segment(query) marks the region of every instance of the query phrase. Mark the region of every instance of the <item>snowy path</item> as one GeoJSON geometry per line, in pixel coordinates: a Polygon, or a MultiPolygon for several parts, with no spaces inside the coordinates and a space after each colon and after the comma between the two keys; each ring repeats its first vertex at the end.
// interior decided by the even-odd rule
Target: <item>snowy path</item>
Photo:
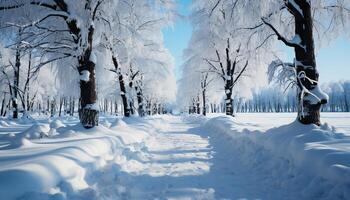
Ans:
{"type": "MultiPolygon", "coordinates": [[[[271,185],[266,185],[265,179],[266,175],[262,174],[258,174],[244,168],[237,160],[232,148],[229,143],[222,140],[214,140],[206,130],[201,129],[199,124],[184,121],[179,117],[171,117],[171,119],[158,124],[154,124],[155,129],[145,142],[145,147],[136,152],[129,152],[127,157],[134,157],[130,160],[120,159],[117,163],[122,173],[115,174],[113,183],[118,185],[111,187],[106,184],[105,179],[111,181],[111,175],[116,166],[110,166],[105,168],[103,174],[107,175],[101,178],[100,173],[97,179],[102,187],[108,186],[107,188],[100,188],[107,197],[112,195],[116,192],[126,199],[242,199],[280,199],[284,197],[280,192],[270,192],[274,190],[271,185]]],[[[289,192],[289,198],[293,198],[289,192]]]]}

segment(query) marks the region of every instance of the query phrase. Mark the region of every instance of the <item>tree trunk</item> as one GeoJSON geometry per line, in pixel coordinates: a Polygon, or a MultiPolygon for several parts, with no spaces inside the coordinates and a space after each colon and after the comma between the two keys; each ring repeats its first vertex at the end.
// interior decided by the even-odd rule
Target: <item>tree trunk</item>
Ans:
{"type": "Polygon", "coordinates": [[[11,105],[11,100],[9,100],[7,106],[5,108],[5,112],[4,110],[3,116],[6,116],[8,108],[9,109],[11,105]]]}
{"type": "MultiPolygon", "coordinates": [[[[129,107],[131,115],[134,115],[135,114],[134,107],[134,101],[132,97],[130,96],[129,100],[129,107]]],[[[133,88],[133,80],[129,81],[129,87],[130,95],[131,95],[131,92],[133,88]]]]}
{"type": "Polygon", "coordinates": [[[224,87],[228,89],[226,89],[226,94],[225,105],[226,115],[233,116],[233,104],[232,95],[232,91],[227,88],[228,87],[224,87]]]}
{"type": "Polygon", "coordinates": [[[20,53],[19,46],[17,46],[16,51],[16,61],[14,71],[14,78],[12,100],[13,114],[13,118],[16,119],[18,118],[18,96],[19,78],[19,72],[21,63],[20,62],[20,53]]]}
{"type": "Polygon", "coordinates": [[[147,100],[147,109],[146,107],[147,111],[147,114],[150,115],[153,113],[151,111],[152,103],[150,99],[148,102],[147,100]]]}
{"type": "Polygon", "coordinates": [[[69,102],[69,115],[72,116],[71,113],[72,113],[72,109],[73,105],[72,104],[72,97],[70,97],[69,102]]]}
{"type": "Polygon", "coordinates": [[[202,92],[202,98],[203,104],[202,113],[205,117],[207,112],[206,109],[206,89],[203,89],[202,92]]]}
{"type": "Polygon", "coordinates": [[[152,114],[155,115],[157,114],[157,103],[153,103],[153,110],[152,114]]]}
{"type": "Polygon", "coordinates": [[[50,116],[53,117],[54,117],[56,109],[56,99],[54,98],[51,102],[50,116]]]}
{"type": "Polygon", "coordinates": [[[4,95],[1,106],[0,116],[5,116],[3,115],[4,113],[5,105],[6,95],[5,93],[4,95]]]}
{"type": "Polygon", "coordinates": [[[344,102],[345,110],[343,111],[348,112],[350,111],[348,101],[347,94],[345,90],[344,91],[344,102]]]}
{"type": "Polygon", "coordinates": [[[313,27],[313,21],[311,7],[310,2],[303,0],[297,0],[296,2],[303,12],[303,17],[296,14],[292,14],[295,16],[295,35],[300,37],[301,41],[301,46],[294,47],[295,52],[297,77],[299,89],[298,94],[299,103],[298,108],[298,119],[301,123],[306,124],[313,124],[320,125],[320,114],[321,104],[327,104],[328,98],[321,90],[318,85],[319,74],[316,68],[315,52],[314,48],[313,27]],[[305,89],[311,92],[319,98],[318,100],[312,95],[308,93],[304,93],[305,89]]]}
{"type": "Polygon", "coordinates": [[[80,101],[79,116],[81,124],[86,128],[91,128],[95,126],[98,126],[98,123],[99,111],[96,105],[97,98],[95,79],[95,63],[94,63],[89,60],[82,59],[81,61],[80,59],[80,64],[79,71],[81,75],[84,70],[86,70],[90,73],[88,81],[81,80],[80,83],[80,101]]]}
{"type": "Polygon", "coordinates": [[[75,100],[73,97],[72,102],[71,112],[70,115],[73,116],[74,116],[75,108],[75,100]]]}
{"type": "Polygon", "coordinates": [[[59,117],[61,117],[62,108],[64,100],[65,99],[61,97],[60,99],[59,106],[59,117]]]}
{"type": "Polygon", "coordinates": [[[137,98],[138,108],[138,112],[139,116],[143,117],[145,114],[143,103],[143,96],[141,88],[137,86],[135,86],[135,89],[137,93],[136,92],[137,98]]]}
{"type": "Polygon", "coordinates": [[[133,115],[135,114],[133,102],[133,100],[130,100],[129,102],[129,106],[130,114],[133,115]]]}
{"type": "Polygon", "coordinates": [[[23,107],[24,111],[30,111],[30,83],[31,67],[32,53],[30,50],[28,58],[28,64],[27,75],[25,84],[24,89],[23,100],[25,103],[23,102],[23,107]],[[26,108],[25,106],[26,104],[26,108]]]}
{"type": "Polygon", "coordinates": [[[114,111],[117,116],[118,114],[118,104],[116,99],[114,103],[115,105],[114,109],[115,107],[115,110],[114,111]]]}
{"type": "Polygon", "coordinates": [[[125,85],[124,78],[119,67],[119,64],[116,57],[112,56],[112,60],[115,68],[115,71],[117,74],[120,87],[120,91],[122,102],[124,114],[125,117],[129,117],[131,113],[129,108],[128,101],[126,94],[126,89],[125,85]]]}
{"type": "Polygon", "coordinates": [[[94,27],[91,25],[89,29],[88,36],[88,45],[83,54],[79,59],[79,65],[78,70],[81,76],[85,71],[89,71],[89,80],[80,80],[80,92],[81,90],[80,103],[79,116],[81,124],[86,128],[91,128],[98,125],[99,111],[96,104],[97,103],[97,99],[95,75],[95,63],[90,60],[91,55],[92,51],[92,44],[94,31],[94,27]]]}

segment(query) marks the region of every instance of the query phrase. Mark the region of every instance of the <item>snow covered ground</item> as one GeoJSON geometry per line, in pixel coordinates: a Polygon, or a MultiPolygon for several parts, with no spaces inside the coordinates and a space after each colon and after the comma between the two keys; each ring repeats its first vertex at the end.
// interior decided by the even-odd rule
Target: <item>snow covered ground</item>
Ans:
{"type": "Polygon", "coordinates": [[[143,119],[137,118],[123,119],[112,117],[102,117],[100,126],[92,129],[86,130],[79,126],[77,118],[23,120],[13,121],[0,118],[0,199],[114,199],[277,199],[350,199],[350,113],[322,113],[323,121],[327,123],[320,127],[302,125],[295,122],[295,114],[240,114],[234,119],[220,115],[211,115],[206,118],[199,116],[172,116],[168,115],[147,117],[143,119]]]}

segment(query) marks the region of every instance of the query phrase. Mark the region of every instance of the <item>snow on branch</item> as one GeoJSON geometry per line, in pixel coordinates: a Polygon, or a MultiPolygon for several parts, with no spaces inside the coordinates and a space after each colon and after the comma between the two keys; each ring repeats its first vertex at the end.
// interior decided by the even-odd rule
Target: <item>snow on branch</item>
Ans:
{"type": "Polygon", "coordinates": [[[268,78],[269,82],[271,82],[275,81],[282,85],[287,83],[292,84],[296,84],[296,69],[294,64],[292,63],[286,63],[282,61],[279,59],[276,60],[271,62],[271,63],[268,67],[268,78]]]}
{"type": "Polygon", "coordinates": [[[302,43],[300,36],[297,35],[291,40],[286,39],[285,37],[281,35],[277,29],[269,22],[268,22],[266,18],[262,17],[261,20],[262,18],[263,23],[270,27],[277,36],[278,38],[278,40],[280,40],[286,45],[290,47],[299,48],[301,48],[305,50],[305,46],[301,45],[301,41],[302,43]]]}

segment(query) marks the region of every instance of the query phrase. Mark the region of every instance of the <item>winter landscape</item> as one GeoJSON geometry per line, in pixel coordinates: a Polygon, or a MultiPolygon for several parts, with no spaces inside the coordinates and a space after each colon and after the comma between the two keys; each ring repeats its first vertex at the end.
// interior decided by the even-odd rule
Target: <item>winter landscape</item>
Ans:
{"type": "Polygon", "coordinates": [[[350,0],[76,0],[0,0],[0,200],[96,200],[203,199],[322,200],[346,200],[350,198],[350,0]]]}

